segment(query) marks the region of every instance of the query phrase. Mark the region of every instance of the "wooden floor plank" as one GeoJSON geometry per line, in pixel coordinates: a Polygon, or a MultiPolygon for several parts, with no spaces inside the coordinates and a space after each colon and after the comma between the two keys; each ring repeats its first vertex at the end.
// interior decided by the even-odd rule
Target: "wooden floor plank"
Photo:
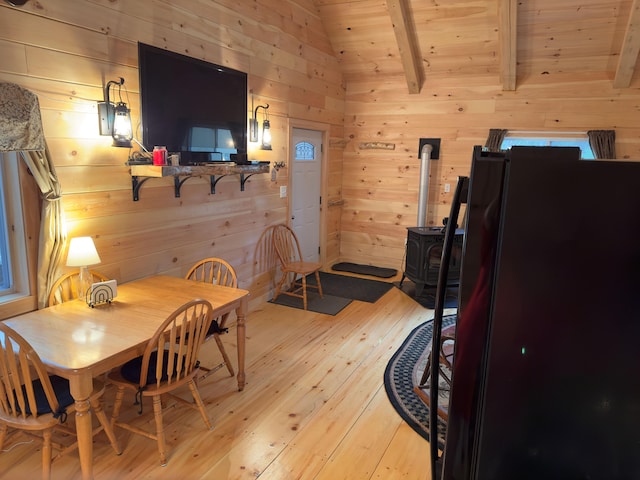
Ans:
{"type": "MultiPolygon", "coordinates": [[[[400,419],[392,439],[371,478],[389,480],[431,480],[431,468],[429,459],[428,446],[416,432],[405,422],[400,419]],[[416,437],[423,441],[417,441],[416,437]]],[[[387,403],[387,410],[394,412],[391,405],[387,403]]],[[[381,412],[379,413],[385,416],[389,413],[381,412]]]]}
{"type": "Polygon", "coordinates": [[[378,413],[389,403],[384,388],[380,388],[370,400],[362,413],[352,425],[348,432],[341,441],[339,446],[324,465],[321,471],[314,477],[318,480],[330,480],[338,478],[371,478],[390,442],[398,423],[397,419],[392,416],[382,416],[378,413]]]}
{"type": "MultiPolygon", "coordinates": [[[[304,479],[428,479],[428,443],[403,422],[389,402],[383,384],[383,373],[388,361],[414,327],[432,317],[432,311],[425,309],[394,287],[374,304],[354,301],[335,317],[267,303],[250,312],[247,323],[246,389],[238,393],[236,380],[223,368],[201,382],[199,387],[214,427],[208,432],[197,412],[167,403],[165,416],[168,450],[168,466],[160,467],[155,441],[120,430],[116,432],[125,451],[117,457],[102,434],[94,442],[95,478],[138,479],[142,478],[165,479],[247,479],[259,476],[275,480],[304,479]]],[[[40,450],[27,443],[0,454],[0,478],[36,478],[40,476],[40,450]]],[[[73,452],[53,463],[53,479],[79,478],[78,455],[73,452]]],[[[125,400],[126,418],[142,421],[145,428],[153,429],[151,404],[145,406],[145,415],[140,419],[130,400],[125,400]]],[[[235,329],[232,323],[230,333],[222,337],[235,366],[235,329]]],[[[213,342],[203,349],[202,361],[216,364],[218,352],[213,342]]],[[[105,398],[107,414],[111,411],[114,391],[108,388],[105,398]]]]}

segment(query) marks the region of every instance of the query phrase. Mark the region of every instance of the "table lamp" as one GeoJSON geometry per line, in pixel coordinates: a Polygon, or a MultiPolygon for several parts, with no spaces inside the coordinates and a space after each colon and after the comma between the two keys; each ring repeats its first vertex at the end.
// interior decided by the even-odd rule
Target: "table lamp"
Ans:
{"type": "Polygon", "coordinates": [[[69,247],[66,265],[72,267],[80,267],[79,275],[78,290],[79,298],[84,298],[87,291],[91,286],[92,282],[92,277],[87,266],[99,264],[101,261],[91,237],[76,237],[71,239],[69,247]]]}

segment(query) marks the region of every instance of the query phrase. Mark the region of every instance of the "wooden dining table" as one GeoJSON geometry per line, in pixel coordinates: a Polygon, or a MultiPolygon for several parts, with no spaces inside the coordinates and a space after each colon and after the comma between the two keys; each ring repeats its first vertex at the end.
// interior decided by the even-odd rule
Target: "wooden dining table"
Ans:
{"type": "Polygon", "coordinates": [[[145,347],[160,323],[182,304],[199,297],[213,303],[213,318],[235,311],[237,318],[238,389],[243,390],[245,383],[245,320],[247,312],[249,292],[245,290],[167,276],[152,276],[117,286],[117,295],[112,302],[91,307],[83,300],[74,300],[7,319],[5,323],[22,335],[38,353],[49,372],[68,379],[75,404],[79,455],[83,480],[93,478],[92,422],[89,399],[93,386],[93,378],[105,373],[142,354],[145,347]]]}

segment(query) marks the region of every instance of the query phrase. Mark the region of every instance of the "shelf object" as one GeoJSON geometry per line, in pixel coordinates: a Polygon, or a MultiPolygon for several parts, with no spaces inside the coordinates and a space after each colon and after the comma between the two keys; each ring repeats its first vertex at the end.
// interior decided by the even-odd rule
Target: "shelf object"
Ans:
{"type": "Polygon", "coordinates": [[[223,177],[229,175],[240,175],[240,190],[244,191],[245,181],[254,174],[264,173],[268,173],[270,167],[269,163],[258,163],[260,164],[240,165],[233,164],[227,165],[222,164],[202,165],[160,166],[150,165],[131,165],[133,200],[138,202],[140,188],[146,181],[152,178],[159,178],[173,176],[174,180],[175,197],[179,198],[182,185],[191,177],[210,176],[210,188],[211,194],[215,194],[215,187],[218,181],[223,177]]]}

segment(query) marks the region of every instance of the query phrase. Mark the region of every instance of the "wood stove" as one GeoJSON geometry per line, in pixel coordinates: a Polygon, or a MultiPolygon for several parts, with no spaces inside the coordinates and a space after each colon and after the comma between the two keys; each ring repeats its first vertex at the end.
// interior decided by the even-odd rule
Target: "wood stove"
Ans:
{"type": "MultiPolygon", "coordinates": [[[[419,297],[425,287],[437,287],[445,229],[441,227],[409,227],[407,237],[405,267],[400,285],[401,287],[405,277],[410,279],[416,286],[415,295],[419,297]]],[[[459,282],[464,234],[464,229],[456,229],[449,268],[447,286],[457,286],[459,282]]]]}

